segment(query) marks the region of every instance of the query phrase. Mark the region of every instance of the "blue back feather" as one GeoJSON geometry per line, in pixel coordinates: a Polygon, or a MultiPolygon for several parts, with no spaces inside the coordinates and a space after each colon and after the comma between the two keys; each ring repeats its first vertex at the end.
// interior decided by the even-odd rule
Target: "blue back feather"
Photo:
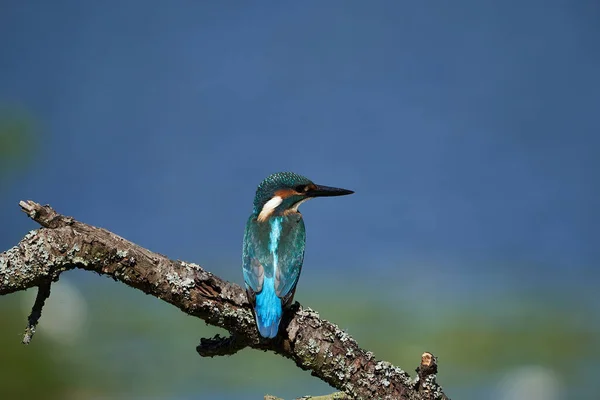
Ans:
{"type": "Polygon", "coordinates": [[[291,302],[300,273],[303,261],[305,242],[305,230],[303,221],[299,212],[284,216],[273,216],[263,223],[257,222],[255,213],[250,217],[247,223],[244,239],[243,258],[243,267],[244,279],[247,290],[251,293],[250,300],[254,299],[254,306],[257,324],[260,334],[264,337],[271,338],[277,335],[283,307],[291,302]]]}
{"type": "Polygon", "coordinates": [[[255,310],[257,326],[260,334],[266,338],[274,338],[277,334],[282,313],[282,308],[281,299],[276,295],[274,287],[274,278],[265,278],[263,282],[263,290],[256,295],[256,301],[255,310]]]}

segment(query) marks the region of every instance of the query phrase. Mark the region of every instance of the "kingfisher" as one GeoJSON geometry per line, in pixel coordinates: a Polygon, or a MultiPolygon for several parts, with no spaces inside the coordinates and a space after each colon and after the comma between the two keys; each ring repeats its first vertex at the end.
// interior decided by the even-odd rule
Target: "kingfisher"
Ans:
{"type": "Polygon", "coordinates": [[[283,310],[292,303],[303,262],[305,247],[305,227],[302,216],[298,209],[302,203],[316,197],[349,195],[355,192],[346,189],[317,185],[305,177],[291,172],[279,172],[269,176],[262,181],[256,191],[253,211],[246,224],[243,245],[243,273],[248,300],[253,308],[259,334],[265,338],[273,338],[277,335],[283,310]]]}

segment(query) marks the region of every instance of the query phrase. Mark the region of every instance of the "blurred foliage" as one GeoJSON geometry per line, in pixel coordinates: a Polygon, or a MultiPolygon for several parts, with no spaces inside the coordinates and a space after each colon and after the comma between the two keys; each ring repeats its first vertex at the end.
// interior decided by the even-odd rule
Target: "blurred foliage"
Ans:
{"type": "MultiPolygon", "coordinates": [[[[72,382],[76,377],[75,370],[58,362],[57,354],[62,350],[42,335],[37,335],[31,345],[25,346],[20,343],[27,319],[27,315],[19,306],[20,301],[26,294],[21,293],[0,298],[0,398],[13,399],[38,398],[51,399],[61,399],[76,398],[75,387],[72,382]]],[[[35,147],[33,119],[25,112],[3,107],[0,111],[0,191],[2,191],[8,178],[16,176],[18,170],[32,160],[35,147]]]]}
{"type": "Polygon", "coordinates": [[[443,380],[451,379],[457,384],[471,383],[474,377],[497,373],[522,365],[541,365],[551,368],[575,384],[581,377],[581,371],[574,367],[585,353],[594,359],[600,356],[600,321],[592,318],[594,311],[590,305],[577,303],[575,296],[558,297],[556,292],[540,290],[536,292],[513,292],[482,299],[475,296],[471,304],[457,304],[449,298],[443,303],[433,304],[426,302],[412,304],[383,302],[376,299],[354,304],[351,298],[345,298],[337,304],[323,300],[320,309],[322,316],[340,323],[356,336],[364,338],[358,342],[373,351],[379,357],[406,368],[415,364],[415,358],[423,351],[430,351],[439,356],[443,380]]]}
{"type": "Polygon", "coordinates": [[[33,119],[23,111],[5,109],[0,109],[0,179],[4,180],[9,173],[13,173],[27,163],[31,161],[34,153],[35,144],[34,135],[34,126],[33,119]]]}
{"type": "MultiPolygon", "coordinates": [[[[266,393],[275,393],[285,398],[331,393],[333,389],[296,367],[293,362],[271,353],[247,350],[230,357],[207,359],[199,357],[194,349],[200,337],[209,336],[222,331],[184,314],[168,304],[118,283],[81,271],[66,275],[85,295],[88,319],[85,333],[68,345],[51,342],[43,321],[51,315],[43,315],[38,333],[28,348],[19,343],[26,318],[25,306],[16,307],[16,294],[0,300],[0,318],[7,323],[0,333],[0,344],[8,358],[0,364],[0,384],[23,399],[44,393],[44,398],[106,398],[117,399],[140,398],[208,398],[231,399],[261,398],[266,393]]],[[[578,388],[578,399],[593,399],[600,387],[595,380],[586,379],[587,363],[581,363],[582,354],[593,360],[600,356],[599,325],[590,306],[566,300],[576,288],[572,288],[561,297],[552,291],[516,292],[474,299],[466,304],[458,304],[449,297],[447,301],[391,302],[383,297],[361,297],[359,283],[343,287],[320,288],[318,283],[306,281],[300,300],[353,335],[362,347],[373,351],[377,357],[391,362],[407,370],[412,376],[423,351],[431,351],[440,358],[439,380],[451,396],[459,398],[484,398],[506,374],[528,366],[538,366],[554,372],[568,388],[578,388]]],[[[381,293],[391,293],[394,287],[381,287],[381,293]]]]}
{"type": "Polygon", "coordinates": [[[70,382],[73,378],[72,373],[68,368],[58,368],[54,357],[59,349],[41,335],[35,337],[31,345],[27,346],[20,344],[21,337],[19,333],[25,329],[26,317],[19,306],[19,294],[0,298],[0,318],[2,322],[0,333],[0,383],[2,398],[11,399],[39,398],[52,399],[66,399],[72,387],[70,382]]]}

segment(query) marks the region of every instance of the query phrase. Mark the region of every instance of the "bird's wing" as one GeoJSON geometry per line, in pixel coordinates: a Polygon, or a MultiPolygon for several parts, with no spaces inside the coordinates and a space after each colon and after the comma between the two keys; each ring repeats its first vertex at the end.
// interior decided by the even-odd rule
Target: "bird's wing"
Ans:
{"type": "Polygon", "coordinates": [[[277,266],[275,276],[275,288],[277,296],[282,298],[284,304],[288,304],[292,301],[295,290],[301,271],[303,261],[305,246],[305,227],[300,213],[294,213],[283,217],[280,240],[277,249],[277,266]]]}
{"type": "Polygon", "coordinates": [[[243,243],[243,272],[246,288],[250,296],[250,301],[253,303],[254,295],[262,290],[265,273],[268,277],[273,275],[273,256],[269,252],[269,247],[268,243],[269,237],[268,224],[258,224],[255,217],[251,216],[246,225],[245,233],[243,243]]]}

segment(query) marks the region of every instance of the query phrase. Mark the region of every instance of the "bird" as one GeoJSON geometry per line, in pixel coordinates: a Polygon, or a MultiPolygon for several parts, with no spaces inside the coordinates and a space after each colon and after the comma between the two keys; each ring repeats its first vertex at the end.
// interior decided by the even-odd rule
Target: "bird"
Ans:
{"type": "Polygon", "coordinates": [[[292,303],[303,264],[306,236],[302,215],[298,210],[299,206],[310,199],[318,197],[350,195],[354,191],[315,184],[307,178],[292,172],[279,172],[270,175],[259,184],[254,198],[253,211],[246,223],[243,244],[243,274],[247,297],[253,309],[258,331],[261,336],[268,339],[276,337],[284,309],[292,303]]]}

